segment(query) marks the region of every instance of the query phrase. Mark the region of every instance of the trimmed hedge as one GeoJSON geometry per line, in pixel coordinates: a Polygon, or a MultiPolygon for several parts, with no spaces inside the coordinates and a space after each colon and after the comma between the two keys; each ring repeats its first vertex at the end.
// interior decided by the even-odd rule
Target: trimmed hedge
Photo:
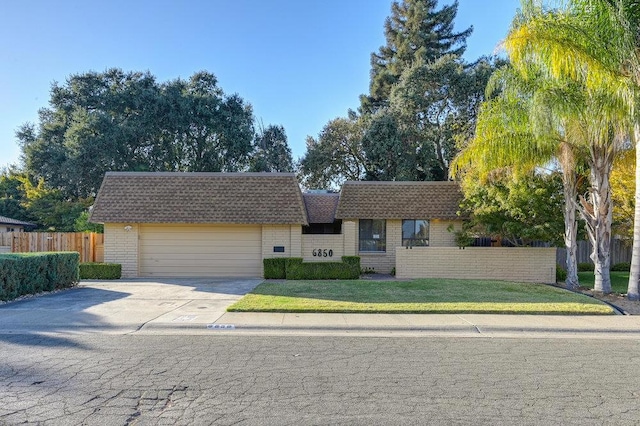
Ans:
{"type": "Polygon", "coordinates": [[[121,278],[121,272],[122,268],[121,264],[109,263],[95,263],[80,263],[79,268],[79,273],[80,279],[114,280],[121,278]]]}
{"type": "Polygon", "coordinates": [[[612,271],[629,272],[631,264],[627,262],[623,262],[621,263],[617,263],[612,266],[610,270],[612,271]]]}
{"type": "Polygon", "coordinates": [[[14,253],[0,254],[0,300],[6,301],[14,299],[23,295],[32,294],[75,286],[79,279],[79,252],[48,252],[46,253],[14,253]]]}
{"type": "Polygon", "coordinates": [[[342,256],[342,262],[303,262],[303,258],[272,258],[263,260],[265,279],[285,279],[294,280],[309,279],[313,280],[326,279],[357,279],[360,275],[360,257],[356,256],[342,256]]]}
{"type": "MultiPolygon", "coordinates": [[[[617,263],[611,266],[610,271],[614,271],[629,272],[630,268],[630,263],[624,262],[621,263],[617,263]]],[[[585,262],[583,263],[578,263],[578,272],[594,272],[594,264],[589,262],[585,262]]]]}
{"type": "Polygon", "coordinates": [[[282,257],[280,258],[271,258],[263,259],[264,273],[264,279],[286,279],[286,258],[282,257]]]}
{"type": "Polygon", "coordinates": [[[593,272],[595,267],[593,263],[587,262],[581,262],[583,263],[578,263],[577,268],[579,272],[593,272]]]}
{"type": "Polygon", "coordinates": [[[305,279],[310,280],[333,279],[358,279],[360,275],[360,266],[359,257],[352,256],[350,257],[343,257],[343,262],[303,262],[303,258],[288,258],[286,261],[286,279],[291,280],[301,280],[305,279]]]}

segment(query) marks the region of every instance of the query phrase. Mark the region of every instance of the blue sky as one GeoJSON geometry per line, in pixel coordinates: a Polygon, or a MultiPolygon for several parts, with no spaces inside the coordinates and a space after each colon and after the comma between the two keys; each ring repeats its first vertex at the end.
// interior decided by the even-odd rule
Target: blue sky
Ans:
{"type": "MultiPolygon", "coordinates": [[[[265,124],[280,124],[284,126],[295,158],[304,155],[306,135],[316,136],[330,119],[346,115],[348,108],[357,109],[359,95],[368,91],[370,64],[370,54],[384,44],[383,22],[390,13],[391,0],[171,0],[49,1],[2,1],[0,21],[0,168],[18,161],[20,152],[14,136],[17,128],[24,122],[37,122],[37,110],[48,105],[51,82],[64,82],[68,75],[116,67],[129,71],[150,71],[160,81],[188,77],[197,71],[206,70],[215,73],[222,89],[228,94],[237,93],[252,105],[257,119],[265,124]]],[[[474,32],[468,40],[467,60],[493,53],[496,44],[505,36],[520,0],[460,0],[456,28],[461,29],[474,25],[474,32]]]]}

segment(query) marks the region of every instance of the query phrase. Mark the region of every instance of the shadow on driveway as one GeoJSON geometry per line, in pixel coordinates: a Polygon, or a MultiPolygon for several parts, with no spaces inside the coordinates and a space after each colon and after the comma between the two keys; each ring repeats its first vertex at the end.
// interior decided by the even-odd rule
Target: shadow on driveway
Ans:
{"type": "Polygon", "coordinates": [[[103,317],[86,311],[99,305],[123,299],[131,295],[124,292],[87,287],[77,287],[56,292],[26,298],[0,305],[0,341],[28,346],[45,347],[71,347],[87,349],[73,340],[58,334],[91,329],[107,329],[111,326],[103,317]]]}
{"type": "Polygon", "coordinates": [[[82,281],[78,287],[53,293],[36,296],[0,305],[0,340],[16,340],[6,336],[18,335],[33,335],[33,339],[26,339],[24,344],[38,346],[74,345],[73,341],[60,334],[94,333],[123,335],[136,332],[152,322],[171,327],[195,321],[213,322],[223,314],[228,306],[256,287],[263,279],[249,278],[146,278],[109,281],[82,281]]]}
{"type": "Polygon", "coordinates": [[[98,288],[80,286],[56,292],[30,297],[0,305],[0,314],[6,310],[11,311],[31,311],[38,310],[61,311],[81,311],[97,304],[105,303],[128,297],[130,293],[111,290],[106,290],[98,288]]]}
{"type": "Polygon", "coordinates": [[[128,285],[133,285],[150,286],[161,285],[161,288],[171,286],[180,287],[175,291],[182,291],[190,288],[194,291],[208,293],[214,293],[224,295],[242,296],[251,291],[260,283],[264,281],[262,278],[250,277],[232,277],[222,278],[218,277],[214,278],[208,277],[148,277],[144,278],[130,278],[108,281],[95,281],[85,280],[81,282],[81,285],[109,285],[107,284],[121,285],[123,289],[128,285]]]}

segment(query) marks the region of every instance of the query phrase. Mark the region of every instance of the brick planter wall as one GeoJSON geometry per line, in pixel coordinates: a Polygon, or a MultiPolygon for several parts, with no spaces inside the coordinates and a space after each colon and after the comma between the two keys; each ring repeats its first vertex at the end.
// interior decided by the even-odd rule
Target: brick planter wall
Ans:
{"type": "Polygon", "coordinates": [[[485,279],[521,282],[548,283],[555,283],[555,252],[556,248],[509,248],[469,247],[462,249],[451,247],[415,247],[411,249],[396,248],[396,277],[401,278],[441,278],[464,279],[485,279]]]}

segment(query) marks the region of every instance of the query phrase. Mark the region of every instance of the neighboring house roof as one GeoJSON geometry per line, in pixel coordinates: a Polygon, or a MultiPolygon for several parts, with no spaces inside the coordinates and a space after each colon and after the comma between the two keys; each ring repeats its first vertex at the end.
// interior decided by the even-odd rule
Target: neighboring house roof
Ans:
{"type": "Polygon", "coordinates": [[[458,183],[454,182],[386,182],[370,181],[362,182],[348,181],[343,185],[336,215],[338,219],[353,219],[357,218],[378,219],[459,219],[457,213],[462,196],[458,183]]]}
{"type": "Polygon", "coordinates": [[[339,194],[335,193],[304,193],[303,197],[307,213],[309,223],[327,224],[335,222],[335,214],[338,204],[339,198],[339,194]]]}
{"type": "Polygon", "coordinates": [[[145,172],[108,172],[105,176],[91,213],[90,221],[100,223],[224,223],[247,224],[307,224],[307,218],[300,188],[294,173],[219,173],[145,172]]]}
{"type": "Polygon", "coordinates": [[[15,225],[29,227],[36,227],[37,225],[33,223],[29,222],[23,221],[18,220],[3,216],[0,216],[0,225],[15,225]]]}

